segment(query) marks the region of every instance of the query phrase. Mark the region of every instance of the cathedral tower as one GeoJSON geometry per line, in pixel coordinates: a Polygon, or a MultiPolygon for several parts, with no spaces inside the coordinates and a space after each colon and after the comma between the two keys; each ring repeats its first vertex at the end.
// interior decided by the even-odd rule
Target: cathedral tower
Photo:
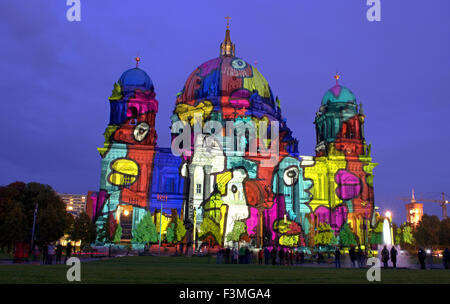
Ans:
{"type": "Polygon", "coordinates": [[[155,117],[158,110],[158,102],[155,98],[154,86],[148,74],[138,67],[140,58],[136,57],[136,67],[125,71],[114,85],[113,94],[109,97],[110,107],[110,121],[104,133],[105,140],[103,148],[97,148],[102,158],[102,166],[100,184],[100,191],[94,201],[94,218],[99,229],[106,220],[110,221],[112,234],[118,224],[122,226],[122,240],[130,240],[132,236],[131,232],[140,221],[148,208],[149,194],[151,187],[152,173],[157,135],[155,129],[155,117]]]}

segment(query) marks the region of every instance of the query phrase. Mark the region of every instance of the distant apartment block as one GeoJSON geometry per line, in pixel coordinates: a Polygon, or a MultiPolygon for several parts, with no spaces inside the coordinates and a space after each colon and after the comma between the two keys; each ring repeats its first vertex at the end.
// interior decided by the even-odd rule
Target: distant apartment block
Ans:
{"type": "Polygon", "coordinates": [[[57,193],[62,199],[66,205],[66,211],[70,213],[76,217],[78,217],[80,213],[85,211],[86,209],[86,195],[76,194],[57,193]]]}

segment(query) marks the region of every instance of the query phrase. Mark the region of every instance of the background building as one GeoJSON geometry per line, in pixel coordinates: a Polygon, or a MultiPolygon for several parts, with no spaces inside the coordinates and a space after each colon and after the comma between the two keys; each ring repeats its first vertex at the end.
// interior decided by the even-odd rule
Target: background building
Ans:
{"type": "Polygon", "coordinates": [[[407,223],[408,223],[414,227],[418,227],[417,226],[421,220],[423,215],[423,205],[422,203],[418,203],[415,198],[414,190],[413,188],[412,193],[411,202],[405,205],[406,209],[406,219],[407,223]]]}
{"type": "Polygon", "coordinates": [[[85,211],[86,209],[86,195],[76,194],[57,193],[62,199],[66,205],[66,211],[77,217],[80,213],[85,211]]]}

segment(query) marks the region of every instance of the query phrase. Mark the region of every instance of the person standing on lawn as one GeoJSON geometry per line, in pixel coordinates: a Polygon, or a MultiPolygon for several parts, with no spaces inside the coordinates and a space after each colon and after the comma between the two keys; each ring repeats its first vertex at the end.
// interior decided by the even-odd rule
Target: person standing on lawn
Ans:
{"type": "Polygon", "coordinates": [[[340,247],[336,247],[335,254],[335,264],[336,268],[341,268],[340,258],[341,256],[341,252],[339,248],[340,247]]]}
{"type": "Polygon", "coordinates": [[[447,248],[445,248],[443,254],[443,259],[444,269],[449,269],[450,267],[450,250],[447,248]]]}
{"type": "Polygon", "coordinates": [[[280,247],[278,254],[279,256],[279,265],[284,265],[284,252],[283,248],[280,247]]]}
{"type": "Polygon", "coordinates": [[[352,269],[353,268],[355,268],[356,255],[355,248],[354,249],[353,245],[349,251],[349,254],[351,262],[352,269]]]}
{"type": "Polygon", "coordinates": [[[264,252],[265,251],[261,248],[258,253],[258,263],[261,265],[263,261],[264,252]]]}
{"type": "Polygon", "coordinates": [[[276,262],[277,252],[275,247],[272,247],[271,253],[272,265],[276,265],[276,262]]]}
{"type": "Polygon", "coordinates": [[[418,252],[418,257],[421,268],[422,269],[426,269],[425,264],[426,254],[425,252],[421,247],[418,252]]]}
{"type": "Polygon", "coordinates": [[[390,251],[391,261],[393,265],[393,268],[396,268],[397,256],[397,251],[395,247],[393,246],[392,246],[390,251]]]}
{"type": "Polygon", "coordinates": [[[42,264],[47,264],[48,260],[48,244],[46,243],[44,243],[42,251],[42,258],[43,256],[42,264]]]}
{"type": "Polygon", "coordinates": [[[269,263],[269,259],[270,253],[268,248],[266,246],[264,249],[264,253],[265,265],[268,265],[269,263]]]}
{"type": "Polygon", "coordinates": [[[50,266],[53,262],[53,257],[55,253],[55,246],[51,242],[48,246],[48,251],[47,255],[48,259],[48,264],[50,264],[50,266]]]}
{"type": "Polygon", "coordinates": [[[384,268],[388,268],[389,254],[389,252],[386,246],[387,245],[385,245],[381,253],[382,257],[382,260],[384,264],[384,268]]]}
{"type": "Polygon", "coordinates": [[[293,249],[290,249],[289,251],[290,265],[293,266],[294,257],[294,253],[293,249]]]}
{"type": "Polygon", "coordinates": [[[71,242],[67,242],[66,249],[66,255],[64,263],[66,263],[66,261],[71,257],[73,246],[72,248],[71,242]]]}
{"type": "Polygon", "coordinates": [[[58,245],[56,247],[56,264],[60,264],[61,262],[62,254],[62,250],[63,252],[62,246],[60,242],[58,242],[58,245]]]}

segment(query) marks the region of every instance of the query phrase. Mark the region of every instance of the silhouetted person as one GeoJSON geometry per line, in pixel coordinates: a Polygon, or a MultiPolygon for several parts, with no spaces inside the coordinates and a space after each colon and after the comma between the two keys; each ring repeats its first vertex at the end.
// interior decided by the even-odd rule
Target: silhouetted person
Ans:
{"type": "Polygon", "coordinates": [[[284,252],[283,248],[280,248],[278,253],[279,257],[279,265],[283,265],[284,263],[284,252]]]}
{"type": "Polygon", "coordinates": [[[360,247],[358,247],[358,249],[356,253],[358,263],[358,267],[361,268],[362,268],[363,258],[363,253],[360,247]]]}
{"type": "Polygon", "coordinates": [[[261,265],[263,261],[264,252],[265,251],[261,248],[258,253],[258,263],[261,265]]]}
{"type": "Polygon", "coordinates": [[[425,264],[426,254],[425,252],[421,247],[418,252],[418,257],[421,268],[422,269],[426,269],[425,264]]]}
{"type": "Polygon", "coordinates": [[[48,262],[48,245],[46,242],[43,246],[42,255],[43,253],[43,258],[42,262],[43,264],[47,264],[48,262]]]}
{"type": "Polygon", "coordinates": [[[305,255],[303,251],[301,251],[300,254],[300,263],[303,264],[304,264],[304,259],[305,255]]]}
{"type": "Polygon", "coordinates": [[[229,247],[227,247],[225,251],[225,263],[228,264],[230,263],[230,255],[231,251],[229,247]]]}
{"type": "Polygon", "coordinates": [[[276,265],[276,260],[277,252],[275,247],[273,247],[270,254],[271,256],[272,261],[272,265],[276,265]]]}
{"type": "Polygon", "coordinates": [[[294,253],[292,249],[290,249],[289,252],[290,265],[293,266],[294,257],[294,253]]]}
{"type": "Polygon", "coordinates": [[[387,245],[385,245],[381,253],[382,257],[382,260],[384,264],[384,268],[388,268],[389,254],[389,252],[386,246],[387,245]]]}
{"type": "Polygon", "coordinates": [[[443,254],[443,261],[444,267],[445,269],[449,269],[450,267],[450,250],[447,248],[445,248],[443,254]]]}
{"type": "Polygon", "coordinates": [[[351,247],[350,251],[349,249],[349,254],[351,262],[351,266],[354,268],[356,266],[355,263],[357,257],[356,256],[355,248],[353,247],[351,247]]]}
{"type": "Polygon", "coordinates": [[[64,263],[64,265],[71,256],[73,248],[72,244],[69,241],[66,246],[66,255],[64,263]]]}
{"type": "Polygon", "coordinates": [[[58,245],[57,244],[55,252],[56,254],[56,264],[60,264],[61,262],[62,254],[63,248],[62,250],[62,246],[59,242],[58,245]]]}
{"type": "Polygon", "coordinates": [[[393,246],[392,246],[390,251],[391,261],[393,265],[393,268],[396,268],[397,256],[398,253],[397,252],[396,248],[393,246]]]}
{"type": "Polygon", "coordinates": [[[264,250],[264,259],[265,265],[268,265],[269,263],[269,259],[270,253],[267,247],[265,247],[264,250]]]}
{"type": "Polygon", "coordinates": [[[336,268],[341,268],[340,257],[341,257],[341,253],[339,247],[336,247],[335,254],[335,264],[336,268]]]}
{"type": "Polygon", "coordinates": [[[55,253],[55,247],[52,242],[48,246],[48,250],[47,254],[48,264],[50,264],[50,266],[53,262],[53,257],[55,253]]]}

